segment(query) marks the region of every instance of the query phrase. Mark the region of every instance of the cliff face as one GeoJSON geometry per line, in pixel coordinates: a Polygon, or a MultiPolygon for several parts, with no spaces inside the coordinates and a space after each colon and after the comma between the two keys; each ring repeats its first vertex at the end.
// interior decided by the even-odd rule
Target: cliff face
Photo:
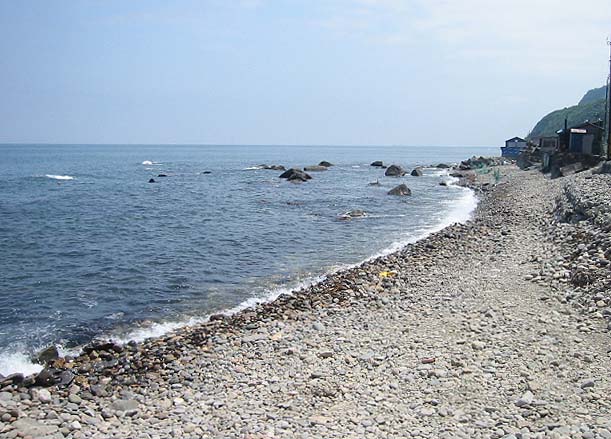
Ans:
{"type": "Polygon", "coordinates": [[[605,112],[606,85],[602,87],[590,90],[586,93],[577,105],[554,111],[542,118],[534,127],[528,137],[528,139],[545,136],[553,136],[556,132],[564,127],[565,118],[567,118],[569,126],[581,123],[587,120],[593,121],[604,118],[605,112]]]}

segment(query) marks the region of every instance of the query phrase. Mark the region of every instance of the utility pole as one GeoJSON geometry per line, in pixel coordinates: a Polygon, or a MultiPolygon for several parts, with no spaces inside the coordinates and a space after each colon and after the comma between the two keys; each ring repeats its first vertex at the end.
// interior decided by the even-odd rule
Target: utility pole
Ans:
{"type": "Polygon", "coordinates": [[[606,155],[607,160],[611,160],[611,40],[607,38],[607,43],[609,47],[609,74],[607,79],[606,88],[606,101],[605,112],[606,134],[606,144],[607,148],[606,155]]]}

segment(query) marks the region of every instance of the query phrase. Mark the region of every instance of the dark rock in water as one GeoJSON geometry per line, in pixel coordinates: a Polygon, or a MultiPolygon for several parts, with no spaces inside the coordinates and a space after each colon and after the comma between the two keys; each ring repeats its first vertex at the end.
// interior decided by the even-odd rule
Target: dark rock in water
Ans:
{"type": "Polygon", "coordinates": [[[292,168],[291,168],[280,175],[279,178],[285,178],[290,181],[302,181],[304,182],[312,178],[310,175],[303,171],[298,169],[292,168]]]}
{"type": "Polygon", "coordinates": [[[213,172],[211,171],[203,171],[202,174],[210,174],[213,172]]]}
{"type": "Polygon", "coordinates": [[[151,177],[148,181],[148,183],[155,183],[156,181],[152,178],[151,177]]]}
{"type": "Polygon", "coordinates": [[[406,196],[411,195],[411,190],[404,184],[400,184],[388,192],[388,195],[402,196],[406,196]]]}
{"type": "Polygon", "coordinates": [[[37,362],[44,365],[59,358],[59,353],[56,346],[52,345],[43,350],[37,355],[37,362]]]}
{"type": "Polygon", "coordinates": [[[163,177],[167,177],[167,174],[158,174],[157,178],[158,177],[161,177],[159,178],[163,177]]]}
{"type": "Polygon", "coordinates": [[[460,178],[462,178],[466,176],[466,174],[459,172],[454,172],[449,174],[451,177],[460,178]]]}
{"type": "Polygon", "coordinates": [[[264,170],[272,170],[283,171],[287,169],[282,165],[273,165],[262,164],[258,165],[258,168],[264,170]]]}
{"type": "Polygon", "coordinates": [[[441,169],[446,169],[450,168],[450,165],[443,163],[439,163],[436,167],[436,168],[441,169]]]}
{"type": "Polygon", "coordinates": [[[448,183],[446,181],[442,181],[438,184],[441,186],[448,186],[448,183]]]}
{"type": "Polygon", "coordinates": [[[319,166],[328,167],[330,167],[335,166],[333,164],[327,161],[321,161],[319,164],[319,166]]]}
{"type": "Polygon", "coordinates": [[[46,387],[52,386],[58,382],[58,370],[53,368],[49,368],[47,367],[37,374],[35,382],[38,385],[46,387]]]}
{"type": "Polygon", "coordinates": [[[392,164],[394,165],[389,166],[385,172],[386,177],[387,176],[402,176],[406,174],[406,172],[401,166],[392,164]]]}
{"type": "Polygon", "coordinates": [[[381,186],[381,183],[377,180],[374,182],[372,182],[368,183],[368,186],[381,186]]]}
{"type": "Polygon", "coordinates": [[[418,167],[418,168],[413,169],[411,172],[411,176],[415,176],[418,177],[423,175],[422,169],[418,167]]]}
{"type": "Polygon", "coordinates": [[[377,167],[383,167],[384,165],[383,166],[383,161],[376,161],[372,162],[370,166],[377,167]]]}
{"type": "Polygon", "coordinates": [[[293,175],[288,178],[288,181],[299,181],[304,182],[312,178],[312,177],[305,173],[303,174],[297,174],[293,175]]]}
{"type": "Polygon", "coordinates": [[[325,171],[328,169],[326,166],[318,165],[314,165],[312,166],[308,166],[304,167],[304,171],[314,172],[318,172],[325,171]]]}

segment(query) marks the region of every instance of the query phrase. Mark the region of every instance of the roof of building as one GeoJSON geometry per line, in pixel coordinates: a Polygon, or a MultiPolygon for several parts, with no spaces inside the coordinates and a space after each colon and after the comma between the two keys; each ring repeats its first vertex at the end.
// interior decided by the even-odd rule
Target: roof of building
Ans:
{"type": "MultiPolygon", "coordinates": [[[[590,121],[586,121],[582,123],[572,126],[568,128],[568,132],[577,132],[572,130],[577,130],[589,127],[593,127],[600,130],[604,130],[604,125],[603,121],[599,119],[599,120],[591,122],[590,121]]],[[[561,129],[556,132],[557,134],[561,134],[565,132],[565,129],[561,129]]]]}

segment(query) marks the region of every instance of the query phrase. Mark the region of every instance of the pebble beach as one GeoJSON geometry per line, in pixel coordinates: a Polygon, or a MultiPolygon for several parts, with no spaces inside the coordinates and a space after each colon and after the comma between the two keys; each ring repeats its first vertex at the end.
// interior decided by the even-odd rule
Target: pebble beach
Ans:
{"type": "Polygon", "coordinates": [[[472,220],[443,229],[399,251],[334,274],[319,283],[231,316],[215,315],[205,324],[184,328],[160,338],[123,345],[100,342],[87,346],[79,357],[55,359],[36,377],[10,376],[0,381],[0,438],[242,438],[247,439],[280,438],[611,438],[611,175],[587,171],[552,181],[536,170],[524,171],[508,165],[499,167],[498,182],[489,175],[478,175],[472,185],[481,200],[472,220]]]}

